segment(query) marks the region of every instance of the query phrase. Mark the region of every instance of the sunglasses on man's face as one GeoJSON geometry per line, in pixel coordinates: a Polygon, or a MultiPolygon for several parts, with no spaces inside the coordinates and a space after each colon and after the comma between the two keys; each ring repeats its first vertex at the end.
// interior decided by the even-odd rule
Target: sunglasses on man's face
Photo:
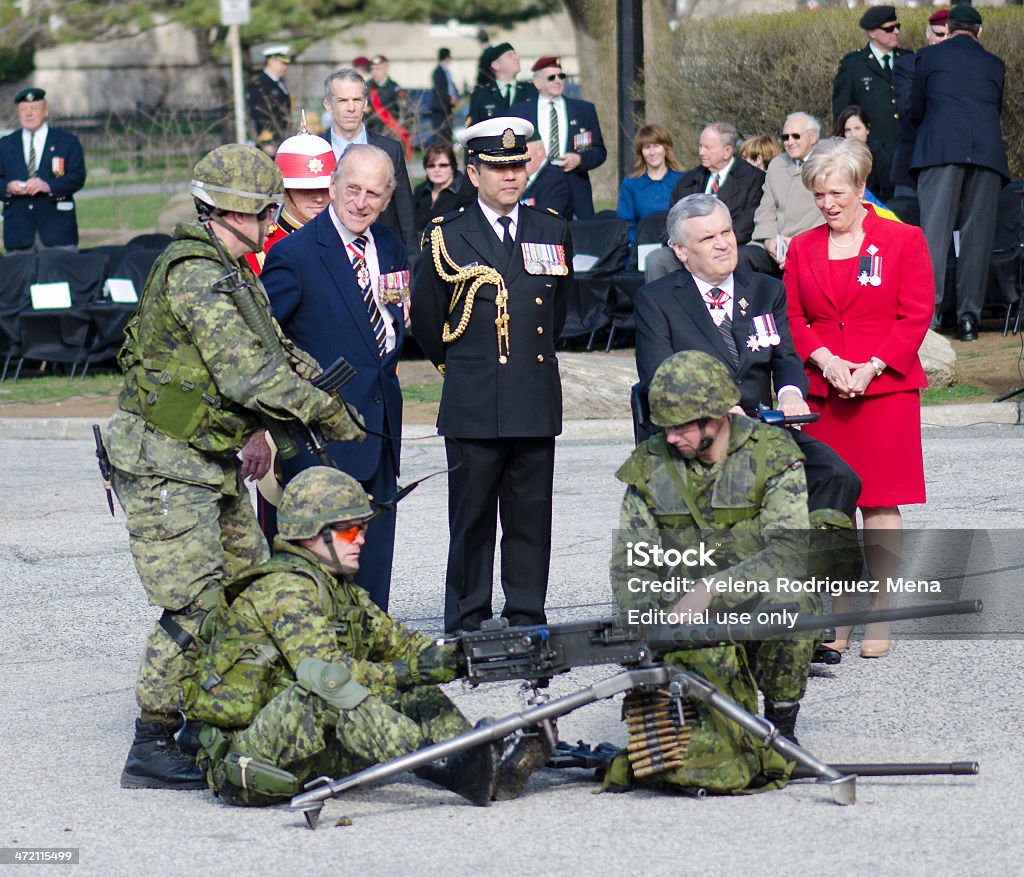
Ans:
{"type": "Polygon", "coordinates": [[[780,136],[782,141],[786,142],[791,139],[795,141],[799,141],[802,137],[802,133],[782,133],[780,136]]]}
{"type": "Polygon", "coordinates": [[[548,82],[553,82],[556,80],[563,80],[567,79],[567,75],[563,71],[558,73],[548,75],[546,78],[548,82]]]}
{"type": "Polygon", "coordinates": [[[901,26],[898,22],[893,24],[880,26],[879,29],[888,34],[901,30],[901,26]]]}
{"type": "Polygon", "coordinates": [[[366,532],[367,526],[366,522],[343,522],[330,525],[331,532],[343,541],[350,543],[354,543],[357,537],[362,533],[366,532]]]}
{"type": "Polygon", "coordinates": [[[277,203],[271,203],[262,209],[257,215],[257,219],[260,221],[275,223],[278,221],[282,207],[282,205],[277,203]]]}

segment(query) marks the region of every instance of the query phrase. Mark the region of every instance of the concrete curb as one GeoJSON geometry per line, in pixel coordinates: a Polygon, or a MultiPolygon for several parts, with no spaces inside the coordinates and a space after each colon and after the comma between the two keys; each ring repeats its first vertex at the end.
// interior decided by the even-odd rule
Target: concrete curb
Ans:
{"type": "MultiPolygon", "coordinates": [[[[929,406],[922,409],[922,427],[963,427],[984,424],[1018,425],[1021,421],[1021,404],[1013,401],[998,403],[981,403],[929,406]]],[[[0,418],[0,439],[44,439],[86,440],[92,438],[92,424],[97,422],[104,427],[108,418],[69,417],[65,418],[0,418]]],[[[561,439],[573,441],[591,441],[620,440],[631,443],[633,434],[631,421],[624,419],[601,420],[566,420],[561,439]]],[[[426,424],[407,424],[403,430],[403,437],[407,439],[431,435],[432,427],[426,424]]]]}

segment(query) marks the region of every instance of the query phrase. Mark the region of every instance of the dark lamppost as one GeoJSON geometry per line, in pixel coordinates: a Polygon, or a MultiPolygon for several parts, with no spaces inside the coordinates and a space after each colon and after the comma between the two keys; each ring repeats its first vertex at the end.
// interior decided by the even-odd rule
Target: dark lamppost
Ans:
{"type": "Polygon", "coordinates": [[[632,164],[633,142],[636,130],[636,119],[644,116],[643,81],[644,72],[643,21],[642,0],[616,0],[617,30],[618,110],[618,161],[620,182],[627,174],[632,164]]]}

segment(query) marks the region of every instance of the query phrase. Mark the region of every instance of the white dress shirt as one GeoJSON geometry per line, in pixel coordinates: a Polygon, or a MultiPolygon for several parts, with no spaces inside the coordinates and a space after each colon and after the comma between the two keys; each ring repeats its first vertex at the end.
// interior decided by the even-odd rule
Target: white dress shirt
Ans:
{"type": "MultiPolygon", "coordinates": [[[[496,212],[482,202],[478,201],[481,210],[486,220],[494,232],[500,243],[504,238],[504,227],[498,220],[502,215],[496,212]]],[[[509,227],[509,232],[514,240],[517,234],[518,218],[518,204],[516,204],[507,216],[511,219],[511,223],[509,227]]]]}
{"type": "Polygon", "coordinates": [[[723,186],[735,164],[735,157],[733,157],[724,168],[718,171],[711,171],[705,189],[705,194],[714,194],[713,187],[714,175],[718,174],[719,189],[723,186]]]}
{"type": "MultiPolygon", "coordinates": [[[[396,331],[393,316],[386,306],[382,305],[377,293],[380,274],[380,269],[372,230],[368,229],[363,234],[367,239],[365,250],[365,262],[369,274],[371,287],[374,291],[374,302],[382,317],[386,332],[385,343],[385,352],[391,352],[396,346],[396,331]]],[[[344,246],[346,256],[351,263],[354,257],[353,250],[351,246],[357,235],[345,227],[341,222],[335,211],[333,204],[328,207],[330,217],[339,235],[344,246]]]]}
{"type": "Polygon", "coordinates": [[[559,125],[560,142],[559,147],[559,156],[565,155],[567,152],[574,151],[569,145],[568,132],[568,121],[566,105],[563,97],[559,97],[553,101],[547,97],[539,96],[537,106],[537,125],[539,133],[548,153],[551,154],[550,125],[550,108],[553,102],[556,108],[559,125]]]}

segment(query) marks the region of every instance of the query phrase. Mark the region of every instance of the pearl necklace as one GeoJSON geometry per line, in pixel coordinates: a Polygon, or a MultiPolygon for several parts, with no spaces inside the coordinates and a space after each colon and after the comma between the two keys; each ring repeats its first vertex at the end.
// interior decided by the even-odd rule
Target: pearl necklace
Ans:
{"type": "Polygon", "coordinates": [[[861,228],[854,236],[850,243],[842,244],[835,240],[830,229],[828,233],[828,238],[831,243],[838,248],[844,249],[848,249],[856,245],[863,234],[863,228],[861,228]]]}

